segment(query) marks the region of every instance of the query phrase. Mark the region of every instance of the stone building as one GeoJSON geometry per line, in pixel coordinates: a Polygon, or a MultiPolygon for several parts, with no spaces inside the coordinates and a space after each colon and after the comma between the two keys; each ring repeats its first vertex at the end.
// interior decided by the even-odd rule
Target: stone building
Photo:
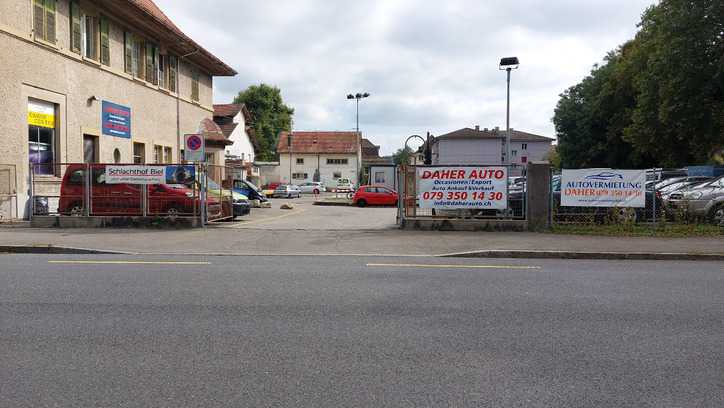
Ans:
{"type": "MultiPolygon", "coordinates": [[[[2,0],[0,4],[0,48],[4,52],[0,68],[0,164],[14,165],[18,182],[16,188],[21,216],[26,215],[30,190],[30,169],[33,165],[36,188],[50,195],[57,192],[62,173],[61,163],[97,162],[106,163],[162,163],[179,161],[183,134],[204,131],[202,121],[213,117],[212,84],[213,76],[234,76],[235,71],[183,33],[151,0],[2,0]]],[[[224,155],[221,147],[221,154],[213,155],[218,164],[223,164],[224,155]]]]}

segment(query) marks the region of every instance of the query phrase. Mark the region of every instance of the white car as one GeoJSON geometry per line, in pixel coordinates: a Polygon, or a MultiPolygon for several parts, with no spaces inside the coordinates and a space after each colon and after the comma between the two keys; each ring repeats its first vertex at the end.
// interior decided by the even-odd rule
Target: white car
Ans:
{"type": "Polygon", "coordinates": [[[297,186],[293,185],[280,185],[274,190],[273,194],[273,198],[300,198],[301,192],[297,186]]]}
{"type": "Polygon", "coordinates": [[[326,191],[325,186],[320,182],[308,182],[302,184],[298,186],[301,192],[307,194],[319,194],[326,191]]]}

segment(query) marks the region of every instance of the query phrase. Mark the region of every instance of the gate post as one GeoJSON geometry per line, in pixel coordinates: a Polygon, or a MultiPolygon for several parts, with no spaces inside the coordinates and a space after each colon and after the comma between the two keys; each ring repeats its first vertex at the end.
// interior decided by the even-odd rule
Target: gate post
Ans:
{"type": "Polygon", "coordinates": [[[527,208],[527,212],[526,216],[529,230],[534,231],[539,231],[550,227],[550,222],[549,218],[551,198],[551,177],[550,164],[547,162],[532,162],[528,164],[526,196],[527,208]]]}

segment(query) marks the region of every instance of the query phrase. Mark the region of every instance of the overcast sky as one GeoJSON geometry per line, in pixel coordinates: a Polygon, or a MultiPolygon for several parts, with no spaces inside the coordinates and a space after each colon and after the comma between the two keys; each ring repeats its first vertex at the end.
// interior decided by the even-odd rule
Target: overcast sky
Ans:
{"type": "Polygon", "coordinates": [[[500,57],[517,55],[521,62],[520,70],[514,71],[511,86],[511,127],[551,137],[555,136],[551,119],[559,94],[582,79],[605,54],[633,36],[641,14],[653,0],[520,0],[516,1],[474,0],[274,0],[155,0],[165,13],[187,34],[239,72],[236,77],[214,79],[214,103],[229,103],[238,92],[250,85],[265,82],[279,87],[287,104],[295,108],[294,130],[355,130],[355,103],[346,99],[347,93],[370,92],[371,97],[360,102],[360,127],[365,136],[382,147],[382,154],[392,154],[410,134],[442,134],[465,127],[505,127],[505,73],[497,70],[500,57]]]}

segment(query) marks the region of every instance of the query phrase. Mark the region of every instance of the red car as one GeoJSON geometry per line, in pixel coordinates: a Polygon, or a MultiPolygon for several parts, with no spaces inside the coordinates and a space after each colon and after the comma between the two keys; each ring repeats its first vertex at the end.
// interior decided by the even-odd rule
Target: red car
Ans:
{"type": "MultiPolygon", "coordinates": [[[[142,214],[141,196],[144,185],[124,184],[105,184],[105,165],[93,165],[91,169],[90,215],[99,216],[106,215],[110,216],[121,215],[129,216],[142,214]]],[[[148,202],[147,215],[153,215],[170,216],[193,215],[198,212],[200,204],[198,193],[183,185],[177,184],[160,184],[156,185],[148,185],[148,202]]],[[[85,172],[85,165],[69,165],[64,175],[61,185],[58,213],[65,215],[83,215],[85,172]]],[[[209,215],[213,216],[221,213],[221,206],[218,200],[214,198],[208,198],[209,215]]]]}
{"type": "Polygon", "coordinates": [[[369,205],[396,205],[398,200],[398,193],[384,186],[372,185],[368,185],[366,186],[361,186],[355,193],[352,198],[352,203],[360,207],[363,207],[369,205]]]}

